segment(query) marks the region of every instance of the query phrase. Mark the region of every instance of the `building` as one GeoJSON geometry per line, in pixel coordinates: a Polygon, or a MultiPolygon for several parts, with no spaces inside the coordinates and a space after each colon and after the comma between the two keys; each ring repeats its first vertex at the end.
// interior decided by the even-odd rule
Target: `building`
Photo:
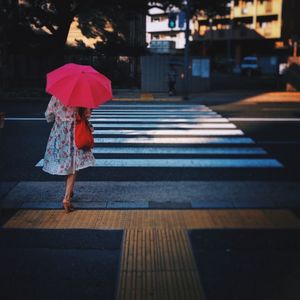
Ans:
{"type": "Polygon", "coordinates": [[[203,13],[198,16],[199,28],[199,36],[201,39],[214,40],[239,39],[239,40],[252,39],[277,39],[281,37],[282,15],[282,0],[252,0],[240,1],[236,0],[229,2],[230,12],[227,16],[217,16],[212,19],[208,19],[203,13]]]}
{"type": "MultiPolygon", "coordinates": [[[[151,8],[149,11],[149,15],[146,16],[146,37],[147,47],[152,49],[151,45],[164,45],[164,43],[159,43],[164,41],[167,49],[169,44],[173,44],[169,42],[175,43],[175,49],[184,49],[185,45],[185,26],[184,17],[178,8],[172,8],[172,12],[176,12],[176,25],[173,29],[169,28],[168,23],[168,17],[169,11],[165,11],[161,9],[157,8],[151,8]]],[[[193,35],[197,29],[195,26],[198,24],[194,17],[190,22],[190,28],[193,35]]]]}
{"type": "Polygon", "coordinates": [[[228,57],[232,57],[239,62],[242,56],[249,55],[271,55],[275,53],[280,53],[289,49],[288,41],[291,28],[296,31],[300,32],[297,12],[299,15],[300,9],[300,1],[286,0],[233,0],[228,2],[229,12],[227,16],[216,16],[210,20],[202,11],[197,17],[199,31],[193,35],[193,39],[199,42],[199,50],[205,55],[220,55],[225,52],[228,57]]]}
{"type": "MultiPolygon", "coordinates": [[[[289,16],[294,13],[300,11],[300,1],[294,0],[228,0],[229,13],[225,16],[216,16],[210,19],[205,15],[204,11],[200,11],[197,16],[193,16],[190,22],[191,34],[190,40],[196,43],[192,49],[198,54],[203,55],[232,57],[237,61],[241,60],[242,56],[258,54],[259,55],[269,55],[274,53],[274,49],[287,49],[287,35],[291,30],[291,26],[295,32],[298,26],[297,17],[291,18],[289,16]]],[[[180,26],[180,10],[175,8],[171,9],[177,13],[176,27],[173,29],[168,28],[168,12],[158,8],[151,8],[146,19],[146,41],[150,49],[155,49],[157,45],[162,48],[165,41],[165,49],[169,47],[166,41],[175,43],[175,49],[183,49],[185,46],[185,23],[180,26]]],[[[162,49],[160,53],[165,53],[162,49]]]]}

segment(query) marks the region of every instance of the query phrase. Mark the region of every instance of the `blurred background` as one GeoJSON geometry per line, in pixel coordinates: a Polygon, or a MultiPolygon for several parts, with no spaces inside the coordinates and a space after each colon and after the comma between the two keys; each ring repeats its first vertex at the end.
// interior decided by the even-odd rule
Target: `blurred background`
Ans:
{"type": "Polygon", "coordinates": [[[35,93],[43,93],[45,82],[45,74],[63,63],[72,62],[91,65],[112,79],[114,89],[131,89],[146,92],[168,92],[168,77],[169,66],[174,66],[178,75],[178,92],[182,94],[184,87],[184,55],[188,55],[189,92],[231,89],[300,90],[299,56],[300,26],[298,19],[300,8],[300,2],[296,0],[216,0],[160,1],[152,2],[141,0],[122,1],[70,0],[61,1],[51,0],[0,0],[0,81],[1,93],[20,93],[25,89],[35,93]]]}

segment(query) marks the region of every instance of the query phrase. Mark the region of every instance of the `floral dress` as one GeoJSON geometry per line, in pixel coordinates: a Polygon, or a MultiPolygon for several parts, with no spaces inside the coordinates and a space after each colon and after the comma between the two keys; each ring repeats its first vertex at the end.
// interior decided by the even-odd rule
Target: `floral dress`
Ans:
{"type": "Polygon", "coordinates": [[[57,98],[53,96],[48,105],[45,115],[47,122],[54,122],[48,141],[44,158],[44,162],[43,171],[55,175],[63,175],[74,174],[75,171],[95,165],[95,159],[91,151],[92,150],[83,150],[76,147],[74,138],[75,134],[75,121],[77,110],[77,108],[64,106],[57,98]]]}

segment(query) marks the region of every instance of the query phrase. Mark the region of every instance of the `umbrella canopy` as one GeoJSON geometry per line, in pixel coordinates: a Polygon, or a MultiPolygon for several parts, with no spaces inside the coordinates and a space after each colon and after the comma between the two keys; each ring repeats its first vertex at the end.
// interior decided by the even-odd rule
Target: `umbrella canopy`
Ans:
{"type": "Polygon", "coordinates": [[[81,65],[70,63],[49,72],[47,76],[46,92],[56,97],[66,106],[94,108],[104,103],[112,98],[111,81],[92,67],[87,65],[81,65]]]}

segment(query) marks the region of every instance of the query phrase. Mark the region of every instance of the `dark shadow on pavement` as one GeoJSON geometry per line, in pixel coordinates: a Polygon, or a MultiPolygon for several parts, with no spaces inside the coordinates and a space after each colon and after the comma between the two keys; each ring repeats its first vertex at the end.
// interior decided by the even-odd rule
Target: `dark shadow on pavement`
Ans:
{"type": "Polygon", "coordinates": [[[70,229],[66,230],[40,229],[2,229],[0,231],[0,286],[3,299],[103,299],[112,300],[116,293],[122,238],[122,230],[90,230],[70,229]]]}
{"type": "Polygon", "coordinates": [[[300,293],[300,229],[222,229],[220,230],[191,230],[189,233],[191,243],[207,300],[260,300],[273,299],[298,300],[300,293]]]}

